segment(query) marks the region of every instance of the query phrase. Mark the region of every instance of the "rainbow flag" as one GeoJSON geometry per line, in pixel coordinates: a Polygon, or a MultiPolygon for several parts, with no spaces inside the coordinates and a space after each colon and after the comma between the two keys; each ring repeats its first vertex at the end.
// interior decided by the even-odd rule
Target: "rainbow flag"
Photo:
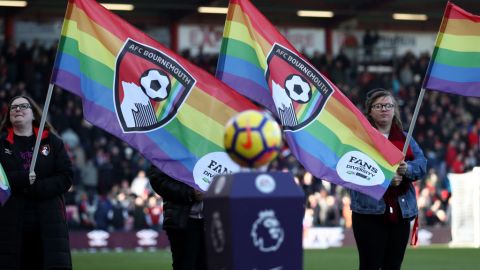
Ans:
{"type": "Polygon", "coordinates": [[[378,199],[382,197],[403,157],[402,153],[371,125],[358,109],[343,95],[341,91],[307,61],[248,0],[231,0],[228,12],[217,70],[217,77],[244,95],[269,108],[280,120],[285,131],[285,137],[292,152],[308,171],[318,177],[364,193],[378,199]]]}
{"type": "Polygon", "coordinates": [[[464,10],[450,2],[448,2],[436,41],[435,48],[431,58],[423,86],[426,89],[434,90],[466,96],[480,97],[480,16],[474,15],[464,10]]]}
{"type": "Polygon", "coordinates": [[[157,167],[174,178],[200,190],[206,190],[213,176],[220,173],[229,173],[239,170],[238,166],[229,159],[223,145],[223,134],[224,126],[230,117],[244,110],[257,108],[249,100],[243,97],[211,75],[178,56],[174,53],[92,0],[71,0],[68,4],[52,78],[53,83],[82,98],[84,117],[90,122],[123,140],[139,151],[157,167]]]}
{"type": "Polygon", "coordinates": [[[11,192],[8,180],[3,168],[1,164],[0,165],[0,204],[3,206],[10,196],[11,194],[11,192]]]}

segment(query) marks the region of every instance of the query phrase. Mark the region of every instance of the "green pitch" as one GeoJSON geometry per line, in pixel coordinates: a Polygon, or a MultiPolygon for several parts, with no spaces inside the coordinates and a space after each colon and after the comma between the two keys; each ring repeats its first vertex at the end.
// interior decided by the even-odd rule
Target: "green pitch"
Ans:
{"type": "MultiPolygon", "coordinates": [[[[128,270],[139,269],[164,270],[171,269],[171,256],[169,250],[164,250],[153,252],[137,252],[131,251],[119,253],[113,252],[100,252],[96,253],[78,252],[73,253],[73,262],[75,270],[90,270],[94,269],[109,270],[128,270]]],[[[480,269],[480,249],[451,249],[444,247],[433,247],[423,248],[408,248],[402,269],[411,270],[469,270],[480,269]]],[[[304,253],[304,269],[309,270],[326,269],[330,270],[339,269],[358,269],[358,256],[355,248],[333,248],[324,250],[306,250],[304,253]]]]}

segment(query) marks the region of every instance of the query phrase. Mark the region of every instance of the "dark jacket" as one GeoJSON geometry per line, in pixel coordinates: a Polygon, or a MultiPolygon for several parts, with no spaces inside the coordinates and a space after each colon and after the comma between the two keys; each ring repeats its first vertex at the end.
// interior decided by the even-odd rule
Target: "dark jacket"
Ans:
{"type": "Polygon", "coordinates": [[[54,135],[44,132],[42,137],[35,170],[37,179],[33,185],[29,184],[28,172],[24,168],[18,153],[13,146],[14,140],[13,131],[10,130],[8,134],[3,134],[0,139],[0,161],[8,178],[12,194],[4,206],[0,208],[0,268],[5,270],[10,269],[19,269],[21,243],[22,235],[22,226],[25,216],[25,204],[33,205],[39,218],[39,229],[42,242],[42,250],[44,266],[42,269],[47,269],[52,267],[65,268],[71,268],[71,258],[63,195],[71,187],[73,173],[70,160],[66,152],[62,141],[54,135]]]}
{"type": "Polygon", "coordinates": [[[163,229],[182,229],[186,228],[192,206],[195,202],[195,194],[194,189],[186,184],[176,180],[165,174],[152,165],[147,174],[151,185],[154,191],[162,197],[164,202],[164,216],[163,229]]]}

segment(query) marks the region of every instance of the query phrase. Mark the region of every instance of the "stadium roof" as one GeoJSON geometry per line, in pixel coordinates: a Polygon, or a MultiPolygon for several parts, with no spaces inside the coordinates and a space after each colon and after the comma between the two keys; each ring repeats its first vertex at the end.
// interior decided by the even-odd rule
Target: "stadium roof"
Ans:
{"type": "MultiPolygon", "coordinates": [[[[437,30],[447,1],[442,0],[314,0],[251,0],[275,25],[290,25],[322,27],[340,27],[350,26],[356,28],[392,29],[437,30]],[[325,10],[334,12],[333,18],[321,18],[297,17],[297,10],[325,10]],[[425,21],[397,21],[392,18],[392,13],[407,13],[424,14],[429,18],[425,21]]],[[[197,10],[199,6],[227,7],[228,0],[131,0],[113,1],[106,0],[98,2],[110,2],[125,3],[134,5],[134,11],[114,11],[136,25],[149,24],[171,24],[184,22],[195,23],[223,23],[225,19],[224,14],[199,14],[197,10]]],[[[39,21],[49,20],[63,17],[68,0],[27,0],[28,4],[26,8],[0,8],[0,16],[12,15],[18,18],[31,19],[39,21]]],[[[480,14],[480,0],[458,0],[453,2],[472,13],[480,14]]]]}

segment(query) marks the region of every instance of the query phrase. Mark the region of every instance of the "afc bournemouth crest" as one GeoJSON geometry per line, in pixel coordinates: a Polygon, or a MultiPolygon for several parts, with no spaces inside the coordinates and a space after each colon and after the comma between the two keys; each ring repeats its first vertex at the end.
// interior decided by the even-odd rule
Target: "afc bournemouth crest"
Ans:
{"type": "Polygon", "coordinates": [[[178,62],[159,50],[140,43],[128,38],[117,58],[116,62],[114,99],[117,115],[124,132],[143,132],[152,130],[161,127],[174,118],[178,110],[197,81],[178,63],[178,62]]]}
{"type": "Polygon", "coordinates": [[[41,146],[41,150],[40,151],[42,155],[47,156],[48,156],[50,152],[50,148],[49,144],[46,144],[41,146]]]}
{"type": "Polygon", "coordinates": [[[316,119],[322,110],[328,99],[333,93],[334,89],[327,80],[318,71],[296,54],[288,49],[278,44],[275,44],[269,54],[267,59],[268,67],[265,76],[272,93],[279,119],[284,127],[284,129],[293,131],[301,129],[316,119]]]}

